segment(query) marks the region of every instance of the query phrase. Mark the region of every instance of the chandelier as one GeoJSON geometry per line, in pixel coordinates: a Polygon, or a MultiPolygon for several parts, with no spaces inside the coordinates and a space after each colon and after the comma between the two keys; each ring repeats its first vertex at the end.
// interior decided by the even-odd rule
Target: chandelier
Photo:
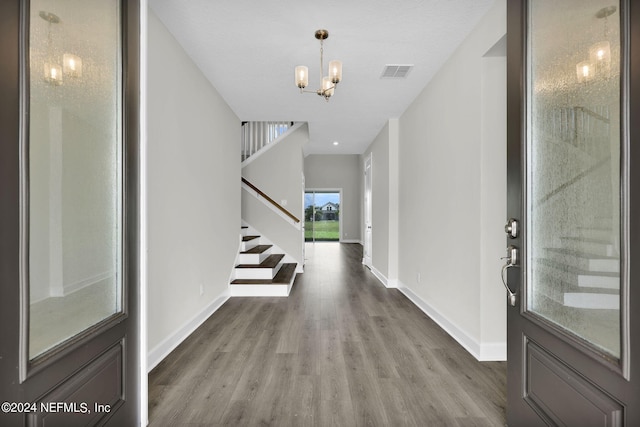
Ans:
{"type": "Polygon", "coordinates": [[[323,96],[327,102],[334,93],[336,86],[342,79],[342,63],[338,60],[333,60],[329,62],[328,75],[324,76],[323,53],[323,41],[329,37],[328,31],[324,29],[320,29],[315,32],[315,38],[320,40],[320,74],[321,78],[320,85],[320,89],[315,91],[303,90],[308,86],[309,76],[308,67],[301,65],[295,67],[295,82],[301,93],[315,93],[320,96],[323,96]]]}

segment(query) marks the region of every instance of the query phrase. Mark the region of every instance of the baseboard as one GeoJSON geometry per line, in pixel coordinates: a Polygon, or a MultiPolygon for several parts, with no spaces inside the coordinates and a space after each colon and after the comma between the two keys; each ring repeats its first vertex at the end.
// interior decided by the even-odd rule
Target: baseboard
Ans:
{"type": "Polygon", "coordinates": [[[462,329],[449,320],[428,303],[422,299],[409,288],[401,282],[398,282],[398,289],[419,308],[443,329],[474,357],[479,361],[502,361],[506,360],[506,343],[479,343],[462,329]]]}
{"type": "Polygon", "coordinates": [[[386,287],[387,287],[387,278],[381,273],[372,265],[368,267],[369,268],[373,275],[386,287]]]}
{"type": "Polygon", "coordinates": [[[340,243],[358,244],[362,244],[363,243],[359,240],[355,239],[344,239],[340,240],[340,243]]]}
{"type": "Polygon", "coordinates": [[[397,279],[389,279],[376,268],[374,267],[376,266],[370,265],[372,266],[367,266],[375,277],[387,288],[396,288],[398,287],[398,283],[397,279]]]}
{"type": "Polygon", "coordinates": [[[507,361],[507,347],[506,342],[495,342],[493,343],[484,343],[480,345],[480,357],[477,359],[480,361],[507,361]]]}
{"type": "Polygon", "coordinates": [[[63,297],[69,295],[82,289],[96,284],[113,276],[113,271],[106,271],[84,279],[68,284],[62,286],[62,293],[58,292],[51,292],[50,295],[52,297],[63,297]]]}
{"type": "Polygon", "coordinates": [[[192,318],[186,324],[169,336],[147,353],[147,371],[150,372],[156,366],[170,353],[192,333],[226,302],[230,297],[230,292],[227,290],[219,296],[192,318]]]}

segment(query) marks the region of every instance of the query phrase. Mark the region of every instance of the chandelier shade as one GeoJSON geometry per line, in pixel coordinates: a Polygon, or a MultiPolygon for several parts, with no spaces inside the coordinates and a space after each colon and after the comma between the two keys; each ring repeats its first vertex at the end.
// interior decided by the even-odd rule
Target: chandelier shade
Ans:
{"type": "Polygon", "coordinates": [[[309,75],[308,71],[308,67],[304,66],[297,66],[295,70],[295,72],[296,84],[298,88],[303,89],[308,85],[309,75]]]}

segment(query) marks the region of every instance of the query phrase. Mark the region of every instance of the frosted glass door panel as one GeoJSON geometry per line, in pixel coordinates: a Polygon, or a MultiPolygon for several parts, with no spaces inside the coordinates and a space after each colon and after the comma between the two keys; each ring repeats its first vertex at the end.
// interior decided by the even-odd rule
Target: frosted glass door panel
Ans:
{"type": "Polygon", "coordinates": [[[528,202],[530,211],[528,253],[528,309],[555,323],[560,327],[584,339],[597,348],[616,357],[620,355],[620,119],[620,52],[619,7],[608,2],[560,2],[545,0],[530,3],[530,24],[529,57],[529,75],[528,202]]]}
{"type": "Polygon", "coordinates": [[[122,310],[122,171],[120,10],[118,1],[92,0],[31,0],[30,5],[29,63],[30,67],[29,83],[28,198],[29,267],[29,355],[31,359],[86,330],[92,326],[122,310]]]}
{"type": "Polygon", "coordinates": [[[609,1],[572,1],[540,0],[529,2],[528,93],[529,98],[527,152],[528,186],[527,203],[529,240],[527,244],[527,309],[545,318],[563,330],[576,335],[598,350],[620,358],[621,281],[620,174],[620,6],[609,1]]]}

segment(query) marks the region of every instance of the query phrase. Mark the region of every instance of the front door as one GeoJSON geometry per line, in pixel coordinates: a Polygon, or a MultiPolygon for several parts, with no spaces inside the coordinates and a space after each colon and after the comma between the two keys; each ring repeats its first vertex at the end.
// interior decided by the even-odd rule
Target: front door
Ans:
{"type": "Polygon", "coordinates": [[[507,417],[509,426],[640,426],[640,188],[640,11],[640,2],[601,0],[508,0],[508,191],[507,256],[502,278],[510,289],[508,300],[508,394],[507,417]]]}
{"type": "Polygon", "coordinates": [[[7,0],[0,3],[0,100],[0,133],[0,286],[0,426],[85,426],[94,425],[135,426],[140,424],[139,311],[138,213],[139,53],[139,5],[137,1],[106,0],[7,0]]]}

